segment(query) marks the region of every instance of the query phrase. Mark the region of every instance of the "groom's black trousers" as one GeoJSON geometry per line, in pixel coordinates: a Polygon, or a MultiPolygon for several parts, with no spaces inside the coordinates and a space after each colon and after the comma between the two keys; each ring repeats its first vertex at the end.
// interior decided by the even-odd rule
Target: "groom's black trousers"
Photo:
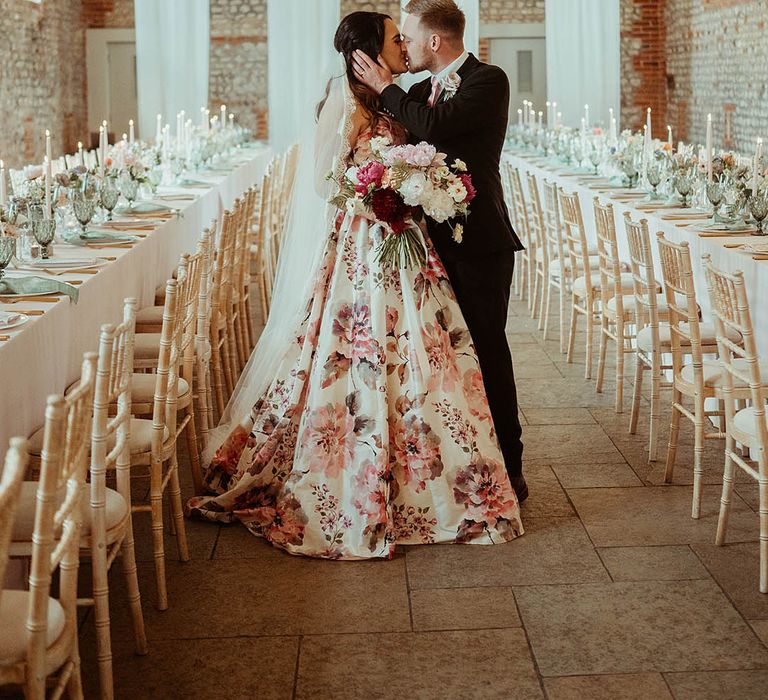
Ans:
{"type": "Polygon", "coordinates": [[[521,476],[523,445],[521,440],[522,430],[518,413],[517,395],[511,354],[505,330],[515,261],[515,250],[509,249],[495,252],[486,257],[458,260],[442,260],[472,337],[479,361],[490,409],[507,470],[511,478],[521,476]]]}

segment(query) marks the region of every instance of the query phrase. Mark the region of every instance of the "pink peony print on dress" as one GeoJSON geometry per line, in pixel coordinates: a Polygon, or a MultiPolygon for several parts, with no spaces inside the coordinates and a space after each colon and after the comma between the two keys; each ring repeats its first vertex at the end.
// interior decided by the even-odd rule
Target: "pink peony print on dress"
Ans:
{"type": "Polygon", "coordinates": [[[330,478],[336,478],[351,463],[354,452],[355,437],[354,433],[355,421],[344,404],[326,404],[309,413],[301,440],[302,452],[307,459],[307,465],[311,471],[324,473],[330,478]]]}

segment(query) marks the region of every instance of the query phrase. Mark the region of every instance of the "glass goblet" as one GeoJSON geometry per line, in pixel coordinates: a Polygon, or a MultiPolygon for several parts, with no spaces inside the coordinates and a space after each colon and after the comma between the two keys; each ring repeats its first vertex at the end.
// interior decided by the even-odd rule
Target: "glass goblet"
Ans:
{"type": "Polygon", "coordinates": [[[138,191],[138,182],[129,177],[127,177],[120,182],[120,192],[128,202],[128,208],[129,210],[133,208],[133,202],[137,199],[138,191]]]}
{"type": "Polygon", "coordinates": [[[748,206],[749,210],[757,224],[757,231],[755,235],[768,235],[768,230],[766,230],[766,217],[768,217],[768,195],[757,194],[750,197],[748,201],[748,206]]]}
{"type": "Polygon", "coordinates": [[[120,193],[112,178],[108,178],[103,183],[99,191],[99,203],[107,212],[107,220],[112,222],[113,211],[117,204],[120,193]]]}
{"type": "Polygon", "coordinates": [[[688,208],[690,205],[688,201],[688,197],[692,190],[692,184],[691,179],[688,174],[681,174],[676,175],[675,184],[676,189],[682,198],[681,208],[688,208]]]}
{"type": "Polygon", "coordinates": [[[91,221],[95,213],[96,203],[93,197],[83,192],[77,192],[72,199],[72,206],[74,215],[81,227],[80,237],[85,238],[87,224],[91,221]]]}
{"type": "Polygon", "coordinates": [[[31,221],[32,232],[35,239],[41,247],[41,257],[46,260],[50,258],[50,245],[54,238],[56,231],[56,223],[55,219],[41,219],[31,221]]]}
{"type": "Polygon", "coordinates": [[[652,164],[647,169],[646,174],[648,181],[652,188],[651,199],[658,199],[660,196],[657,189],[662,179],[661,167],[657,164],[652,164]]]}
{"type": "Polygon", "coordinates": [[[602,154],[598,148],[593,148],[590,152],[589,158],[592,165],[594,169],[594,174],[597,175],[599,166],[602,161],[602,154]]]}
{"type": "Polygon", "coordinates": [[[4,276],[4,272],[14,255],[16,251],[16,239],[12,236],[0,235],[0,280],[4,276]]]}
{"type": "Polygon", "coordinates": [[[725,196],[724,188],[721,182],[719,180],[707,183],[706,190],[707,199],[713,207],[713,221],[717,223],[720,218],[718,212],[720,206],[724,200],[725,196]]]}

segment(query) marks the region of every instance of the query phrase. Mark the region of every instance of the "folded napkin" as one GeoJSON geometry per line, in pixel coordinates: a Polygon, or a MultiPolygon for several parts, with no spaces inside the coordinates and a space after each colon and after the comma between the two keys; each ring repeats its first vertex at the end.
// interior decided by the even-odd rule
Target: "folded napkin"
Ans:
{"type": "Polygon", "coordinates": [[[115,215],[121,215],[162,213],[172,213],[177,210],[175,208],[160,203],[146,202],[140,202],[131,207],[120,207],[115,210],[115,215]]]}
{"type": "Polygon", "coordinates": [[[72,299],[74,303],[77,303],[79,294],[78,290],[75,286],[57,280],[33,276],[13,278],[3,277],[0,281],[0,295],[15,295],[22,296],[28,294],[40,294],[61,293],[66,295],[72,299]]]}
{"type": "Polygon", "coordinates": [[[124,234],[116,234],[106,231],[89,231],[84,234],[76,235],[69,238],[65,238],[65,242],[71,245],[80,246],[85,246],[90,243],[101,242],[110,242],[119,243],[128,242],[134,240],[132,236],[127,236],[124,234]]]}
{"type": "Polygon", "coordinates": [[[738,232],[754,230],[754,226],[741,222],[726,222],[724,223],[715,223],[707,225],[701,227],[702,230],[709,231],[719,231],[738,232]]]}

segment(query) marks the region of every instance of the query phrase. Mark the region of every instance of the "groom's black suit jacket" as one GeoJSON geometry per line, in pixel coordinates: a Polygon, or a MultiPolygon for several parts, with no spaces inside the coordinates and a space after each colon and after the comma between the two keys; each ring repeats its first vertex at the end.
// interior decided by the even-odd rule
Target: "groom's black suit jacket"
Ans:
{"type": "Polygon", "coordinates": [[[426,80],[414,85],[407,94],[397,85],[388,86],[382,93],[383,108],[409,131],[413,141],[425,140],[447,154],[449,165],[456,157],[466,162],[478,194],[471,204],[462,243],[453,242],[450,226],[428,222],[429,235],[444,265],[476,348],[491,412],[507,470],[516,488],[520,487],[523,449],[512,360],[505,330],[516,251],[523,248],[511,225],[504,200],[499,165],[508,119],[509,87],[506,75],[500,68],[482,63],[470,54],[458,71],[461,82],[455,95],[446,100],[445,92],[432,109],[427,104],[432,81],[426,80]]]}
{"type": "Polygon", "coordinates": [[[450,226],[429,221],[428,230],[439,255],[445,261],[483,257],[502,250],[522,250],[523,246],[512,228],[504,200],[499,168],[508,119],[509,83],[506,74],[499,67],[482,63],[471,53],[457,72],[462,80],[455,95],[447,99],[444,90],[435,106],[430,108],[427,104],[432,82],[427,79],[412,86],[408,93],[396,85],[388,86],[381,94],[383,108],[406,127],[414,141],[426,141],[448,156],[448,164],[458,157],[465,162],[478,194],[470,206],[470,213],[464,225],[463,243],[458,244],[453,241],[450,226]]]}

